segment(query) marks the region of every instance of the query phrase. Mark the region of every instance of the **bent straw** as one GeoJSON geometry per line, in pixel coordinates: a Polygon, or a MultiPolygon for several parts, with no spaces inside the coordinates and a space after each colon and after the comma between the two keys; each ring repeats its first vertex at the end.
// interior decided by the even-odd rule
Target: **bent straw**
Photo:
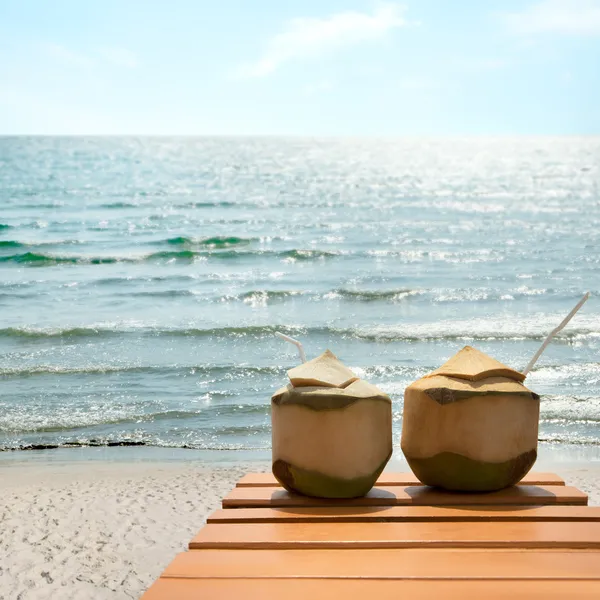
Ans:
{"type": "Polygon", "coordinates": [[[533,367],[547,346],[555,335],[564,328],[582,306],[586,302],[590,295],[588,291],[578,303],[558,326],[553,330],[549,334],[522,373],[526,376],[533,367]]]}
{"type": "Polygon", "coordinates": [[[288,342],[296,346],[298,350],[301,361],[304,363],[306,362],[306,356],[301,342],[297,340],[279,332],[275,332],[275,335],[288,342]]]}

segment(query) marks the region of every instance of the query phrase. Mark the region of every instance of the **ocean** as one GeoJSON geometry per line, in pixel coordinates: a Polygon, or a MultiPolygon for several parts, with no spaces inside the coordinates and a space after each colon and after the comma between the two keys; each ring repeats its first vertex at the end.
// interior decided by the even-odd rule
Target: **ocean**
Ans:
{"type": "Polygon", "coordinates": [[[246,457],[270,448],[270,395],[287,381],[286,370],[299,363],[295,349],[273,335],[277,330],[302,340],[309,359],[329,348],[360,376],[381,387],[393,398],[395,444],[399,444],[403,391],[410,382],[432,370],[465,345],[472,345],[515,368],[522,370],[545,337],[588,289],[593,296],[550,346],[527,379],[527,385],[542,396],[540,440],[560,445],[600,445],[600,137],[423,139],[0,137],[0,450],[133,444],[223,452],[246,457]]]}

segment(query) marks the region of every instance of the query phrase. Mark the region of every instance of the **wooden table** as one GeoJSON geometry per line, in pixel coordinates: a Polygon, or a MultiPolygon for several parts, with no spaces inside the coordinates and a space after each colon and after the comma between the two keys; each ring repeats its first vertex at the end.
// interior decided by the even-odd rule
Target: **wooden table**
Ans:
{"type": "Polygon", "coordinates": [[[246,600],[394,599],[407,598],[413,600],[482,598],[486,599],[600,599],[600,507],[587,507],[587,494],[566,485],[556,474],[531,473],[518,486],[487,494],[450,493],[423,486],[409,473],[383,473],[376,487],[364,498],[349,500],[325,500],[293,495],[284,491],[270,474],[248,474],[242,478],[189,544],[189,551],[178,555],[144,596],[142,600],[205,600],[239,598],[246,600]]]}

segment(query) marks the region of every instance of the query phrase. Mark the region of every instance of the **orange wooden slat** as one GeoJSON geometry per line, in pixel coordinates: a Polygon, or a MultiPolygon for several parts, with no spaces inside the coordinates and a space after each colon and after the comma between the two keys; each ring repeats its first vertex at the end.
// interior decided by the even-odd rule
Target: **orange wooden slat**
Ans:
{"type": "Polygon", "coordinates": [[[545,505],[554,504],[587,505],[587,495],[575,488],[568,486],[529,486],[523,485],[511,487],[497,492],[481,494],[455,493],[422,486],[391,486],[374,488],[365,497],[348,500],[320,499],[291,494],[281,488],[269,487],[236,487],[224,498],[222,504],[223,508],[251,508],[321,506],[383,506],[406,505],[432,505],[445,506],[468,505],[545,505]]]}
{"type": "Polygon", "coordinates": [[[372,549],[362,550],[195,550],[179,554],[163,573],[161,577],[194,578],[220,577],[265,578],[281,577],[294,578],[316,577],[329,578],[388,578],[401,579],[442,578],[448,579],[469,578],[525,579],[530,578],[569,579],[600,579],[600,551],[542,551],[434,549],[372,549]]]}
{"type": "MultiPolygon", "coordinates": [[[[403,486],[422,485],[413,473],[409,472],[396,473],[388,472],[384,472],[380,476],[377,482],[376,486],[403,486]]],[[[238,487],[278,487],[279,483],[271,473],[248,473],[239,480],[236,485],[238,487]]],[[[553,473],[537,472],[530,472],[521,480],[520,485],[565,485],[564,479],[553,473]]]]}
{"type": "Polygon", "coordinates": [[[452,521],[456,522],[477,521],[600,521],[600,507],[574,506],[564,505],[530,506],[503,506],[475,506],[453,507],[427,506],[349,507],[310,507],[230,509],[221,509],[214,512],[207,518],[207,523],[323,522],[361,522],[452,521]]]}
{"type": "Polygon", "coordinates": [[[190,541],[189,548],[235,549],[342,548],[478,547],[483,548],[549,548],[600,549],[600,522],[549,522],[438,522],[400,523],[271,523],[233,524],[208,524],[190,541]]]}
{"type": "Polygon", "coordinates": [[[143,595],[143,600],[225,600],[239,598],[246,600],[329,600],[340,598],[347,600],[363,600],[370,597],[379,600],[395,600],[406,598],[413,600],[430,600],[437,597],[446,600],[462,600],[484,598],[488,600],[560,600],[575,598],[579,600],[598,600],[600,596],[600,582],[584,580],[556,581],[542,580],[506,580],[502,581],[478,580],[413,580],[299,579],[291,583],[289,579],[189,579],[161,578],[143,595]]]}

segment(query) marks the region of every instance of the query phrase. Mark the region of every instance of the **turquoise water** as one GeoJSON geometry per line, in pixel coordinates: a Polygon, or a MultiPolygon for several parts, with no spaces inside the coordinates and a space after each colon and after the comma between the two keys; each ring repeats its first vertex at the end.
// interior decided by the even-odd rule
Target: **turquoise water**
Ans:
{"type": "Polygon", "coordinates": [[[311,357],[330,347],[348,366],[392,395],[397,442],[400,432],[403,388],[469,343],[516,368],[523,368],[544,338],[588,289],[595,295],[546,352],[528,379],[528,385],[543,396],[540,438],[558,443],[600,444],[600,314],[600,138],[369,140],[253,138],[0,138],[0,448],[134,443],[206,450],[269,450],[269,395],[286,381],[286,370],[297,363],[294,349],[273,336],[277,329],[301,339],[311,357]]]}

